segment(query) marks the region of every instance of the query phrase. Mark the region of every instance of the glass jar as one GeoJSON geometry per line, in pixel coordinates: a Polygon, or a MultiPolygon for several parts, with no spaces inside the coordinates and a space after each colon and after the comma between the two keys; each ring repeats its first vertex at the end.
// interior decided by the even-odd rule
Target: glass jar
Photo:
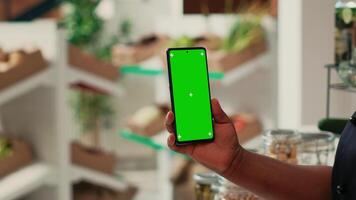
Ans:
{"type": "Polygon", "coordinates": [[[301,134],[302,140],[300,158],[301,164],[312,165],[326,165],[330,163],[334,157],[333,154],[335,151],[335,138],[334,134],[327,132],[319,132],[317,133],[303,133],[301,134]]]}
{"type": "Polygon", "coordinates": [[[264,149],[265,155],[269,156],[276,159],[292,164],[298,164],[298,153],[300,149],[299,147],[301,138],[300,134],[296,131],[292,130],[286,130],[279,129],[275,130],[269,130],[265,131],[263,135],[264,149]]]}
{"type": "Polygon", "coordinates": [[[356,5],[355,0],[337,0],[335,4],[335,64],[338,65],[343,62],[349,62],[351,58],[352,54],[352,50],[356,47],[356,25],[355,21],[356,17],[356,5]]]}
{"type": "Polygon", "coordinates": [[[352,55],[353,55],[350,61],[344,61],[339,64],[337,69],[339,76],[343,82],[347,85],[352,87],[356,87],[356,48],[354,48],[352,55]]]}
{"type": "Polygon", "coordinates": [[[216,196],[215,200],[259,200],[260,198],[247,190],[232,183],[225,179],[221,177],[220,179],[219,177],[219,186],[218,193],[216,196]]]}
{"type": "Polygon", "coordinates": [[[193,178],[194,178],[195,182],[196,182],[195,187],[196,200],[214,200],[217,191],[213,187],[218,181],[218,176],[217,174],[208,172],[209,173],[201,173],[195,174],[193,178]]]}

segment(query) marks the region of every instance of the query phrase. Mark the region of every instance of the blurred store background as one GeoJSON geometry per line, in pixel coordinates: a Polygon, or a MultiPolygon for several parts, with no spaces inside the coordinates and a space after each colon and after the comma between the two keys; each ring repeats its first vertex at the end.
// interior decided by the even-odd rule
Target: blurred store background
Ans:
{"type": "Polygon", "coordinates": [[[356,85],[356,2],[341,0],[334,1],[316,0],[289,1],[285,0],[97,0],[0,0],[0,200],[25,199],[92,200],[221,200],[260,199],[253,194],[228,182],[185,156],[170,151],[166,145],[167,134],[163,125],[165,115],[170,108],[170,103],[166,71],[165,50],[170,47],[187,47],[202,46],[208,49],[209,74],[212,96],[218,98],[234,124],[242,144],[248,149],[294,164],[325,164],[332,165],[335,148],[343,125],[356,108],[354,92],[356,85]]]}

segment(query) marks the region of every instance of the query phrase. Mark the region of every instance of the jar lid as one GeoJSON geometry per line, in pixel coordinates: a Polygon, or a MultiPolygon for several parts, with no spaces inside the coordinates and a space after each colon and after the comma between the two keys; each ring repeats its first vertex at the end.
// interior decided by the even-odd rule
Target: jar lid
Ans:
{"type": "Polygon", "coordinates": [[[194,178],[195,181],[199,184],[211,185],[217,182],[218,180],[218,175],[214,173],[210,172],[205,172],[207,173],[200,173],[194,174],[193,178],[194,178]]]}
{"type": "Polygon", "coordinates": [[[272,129],[270,130],[266,130],[263,134],[263,138],[266,140],[281,140],[296,141],[300,140],[300,133],[295,130],[285,129],[272,129]]]}
{"type": "Polygon", "coordinates": [[[266,130],[264,133],[265,136],[293,136],[298,134],[299,133],[295,130],[289,129],[269,129],[271,130],[266,130]]]}

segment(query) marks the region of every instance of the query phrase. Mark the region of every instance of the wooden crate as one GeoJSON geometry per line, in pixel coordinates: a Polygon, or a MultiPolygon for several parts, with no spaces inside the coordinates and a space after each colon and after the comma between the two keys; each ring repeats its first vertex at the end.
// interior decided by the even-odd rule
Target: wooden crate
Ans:
{"type": "Polygon", "coordinates": [[[73,45],[69,45],[68,56],[70,66],[93,74],[101,77],[110,81],[117,81],[119,78],[119,72],[118,67],[116,67],[112,64],[111,63],[100,60],[93,55],[92,55],[73,45]]]}
{"type": "Polygon", "coordinates": [[[3,177],[27,165],[31,163],[33,159],[33,155],[32,150],[29,144],[22,140],[13,138],[9,138],[9,144],[12,150],[12,152],[7,156],[1,159],[0,160],[0,177],[3,177]]]}
{"type": "Polygon", "coordinates": [[[159,133],[165,129],[164,123],[165,117],[165,116],[169,110],[169,106],[163,105],[158,105],[159,113],[159,114],[148,122],[147,125],[141,126],[143,125],[137,124],[137,123],[132,117],[129,119],[127,125],[134,133],[145,136],[153,136],[159,133]]]}
{"type": "Polygon", "coordinates": [[[18,61],[16,65],[12,67],[8,70],[4,72],[0,73],[0,90],[1,90],[19,82],[30,77],[34,74],[38,72],[47,68],[48,64],[44,59],[42,55],[41,51],[37,50],[37,51],[30,53],[21,53],[21,57],[18,61]]]}
{"type": "Polygon", "coordinates": [[[138,188],[130,185],[127,189],[119,191],[115,191],[117,190],[111,188],[107,188],[103,186],[95,185],[94,184],[82,181],[73,185],[73,200],[126,200],[132,200],[136,194],[138,190],[138,188]]]}
{"type": "Polygon", "coordinates": [[[215,71],[219,71],[226,72],[240,66],[245,63],[249,61],[266,52],[268,48],[267,47],[266,40],[262,39],[257,41],[251,45],[247,48],[239,52],[223,52],[225,51],[210,52],[210,53],[208,57],[209,67],[215,71]]]}
{"type": "Polygon", "coordinates": [[[92,169],[108,174],[113,174],[115,170],[117,162],[117,157],[112,153],[105,152],[101,150],[93,148],[86,147],[74,141],[71,145],[71,159],[72,163],[92,169]]]}
{"type": "MultiPolygon", "coordinates": [[[[153,42],[145,42],[148,44],[144,44],[145,43],[141,42],[142,44],[137,44],[129,46],[130,45],[125,45],[119,44],[113,47],[112,52],[113,58],[113,62],[114,64],[119,66],[124,65],[133,65],[143,61],[157,54],[158,54],[165,48],[169,41],[169,38],[165,36],[159,35],[155,36],[151,36],[152,39],[152,37],[156,37],[156,40],[153,42]]],[[[140,40],[144,40],[144,37],[143,39],[140,40]]]]}

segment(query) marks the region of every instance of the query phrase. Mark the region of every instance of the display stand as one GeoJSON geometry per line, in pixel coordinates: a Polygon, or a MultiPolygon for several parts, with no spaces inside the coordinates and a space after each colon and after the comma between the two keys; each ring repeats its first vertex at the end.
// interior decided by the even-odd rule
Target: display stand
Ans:
{"type": "Polygon", "coordinates": [[[326,111],[326,118],[330,118],[330,114],[331,98],[331,91],[333,90],[337,90],[352,93],[356,93],[356,88],[349,86],[344,83],[332,83],[331,76],[332,70],[337,70],[337,65],[333,64],[327,64],[329,65],[325,65],[325,67],[327,70],[327,90],[326,95],[327,93],[326,111]]]}
{"type": "Polygon", "coordinates": [[[70,160],[70,146],[73,127],[69,101],[70,85],[79,81],[86,83],[103,90],[116,97],[122,95],[123,91],[117,82],[111,82],[97,76],[69,67],[67,63],[67,44],[64,32],[57,29],[57,22],[48,20],[28,23],[0,23],[0,44],[3,49],[16,49],[28,44],[32,44],[38,46],[50,64],[48,68],[4,89],[0,93],[0,113],[3,125],[3,131],[24,139],[30,142],[35,152],[36,160],[33,164],[8,175],[0,180],[0,200],[8,200],[20,198],[43,200],[47,199],[60,200],[70,200],[72,196],[72,183],[79,180],[96,181],[116,190],[124,189],[127,185],[123,179],[108,175],[104,175],[95,171],[72,165],[70,160]]]}

